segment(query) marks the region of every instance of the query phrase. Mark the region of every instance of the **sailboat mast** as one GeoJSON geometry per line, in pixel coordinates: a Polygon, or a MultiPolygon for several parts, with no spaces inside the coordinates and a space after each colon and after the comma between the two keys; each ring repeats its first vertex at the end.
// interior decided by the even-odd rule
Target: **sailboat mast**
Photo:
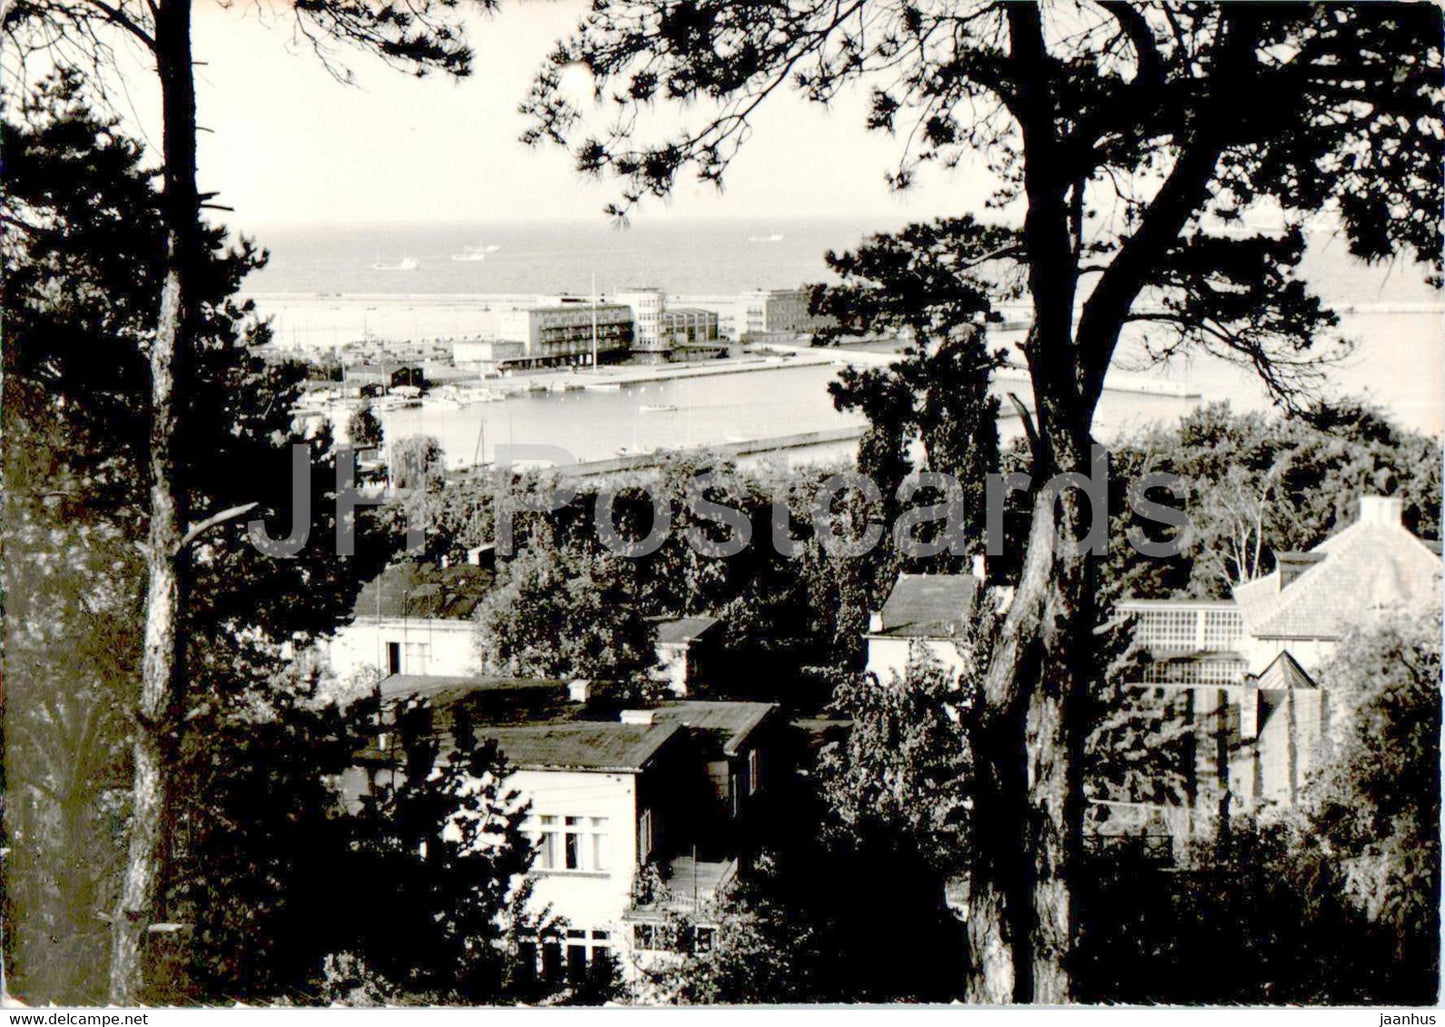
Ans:
{"type": "Polygon", "coordinates": [[[591,330],[591,363],[593,372],[596,373],[598,356],[597,351],[597,293],[595,271],[592,275],[592,307],[591,330]]]}

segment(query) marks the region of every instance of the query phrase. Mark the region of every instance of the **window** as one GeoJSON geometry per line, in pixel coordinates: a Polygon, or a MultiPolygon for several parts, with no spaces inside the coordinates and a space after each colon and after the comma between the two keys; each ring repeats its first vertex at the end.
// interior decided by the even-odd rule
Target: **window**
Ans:
{"type": "Polygon", "coordinates": [[[638,831],[638,863],[646,862],[652,854],[654,845],[654,834],[653,815],[651,809],[646,809],[639,820],[638,831]]]}
{"type": "Polygon", "coordinates": [[[534,838],[537,853],[534,868],[540,870],[557,871],[604,872],[610,869],[610,818],[571,816],[543,815],[529,819],[528,828],[534,838]]]}
{"type": "Polygon", "coordinates": [[[580,824],[582,817],[566,817],[567,830],[564,835],[565,843],[565,865],[567,869],[572,870],[580,869],[582,865],[580,847],[580,834],[574,829],[580,824]]]}
{"type": "Polygon", "coordinates": [[[517,949],[517,957],[520,983],[525,986],[535,983],[537,972],[537,965],[539,953],[537,944],[533,942],[519,942],[517,949]]]}
{"type": "Polygon", "coordinates": [[[755,794],[761,790],[760,755],[758,748],[754,748],[749,751],[748,760],[749,794],[755,794]]]}
{"type": "Polygon", "coordinates": [[[407,642],[405,646],[405,658],[404,665],[407,673],[418,674],[427,674],[429,659],[429,643],[421,642],[407,642]]]}
{"type": "Polygon", "coordinates": [[[589,968],[613,964],[609,931],[570,929],[564,935],[548,934],[540,938],[520,941],[517,947],[520,980],[529,982],[537,979],[539,958],[541,977],[549,983],[558,983],[565,979],[573,983],[580,983],[586,979],[589,968]]]}
{"type": "Polygon", "coordinates": [[[717,928],[712,926],[700,926],[695,929],[694,938],[694,951],[698,953],[712,952],[716,946],[717,928]]]}
{"type": "Polygon", "coordinates": [[[649,951],[659,951],[662,947],[659,943],[661,932],[659,925],[648,923],[638,923],[633,926],[633,947],[638,950],[649,951]]]}
{"type": "Polygon", "coordinates": [[[593,817],[591,821],[593,850],[592,851],[592,868],[601,871],[610,869],[611,858],[610,832],[607,830],[608,824],[607,818],[593,817]]]}
{"type": "Polygon", "coordinates": [[[588,962],[588,948],[586,942],[587,932],[582,930],[568,930],[566,955],[568,979],[578,984],[585,979],[588,962]]]}
{"type": "Polygon", "coordinates": [[[386,655],[387,671],[388,675],[395,675],[401,673],[401,645],[397,642],[388,642],[386,645],[386,655]]]}
{"type": "Polygon", "coordinates": [[[544,939],[542,951],[543,955],[543,978],[549,982],[559,982],[563,977],[563,956],[562,947],[559,940],[555,938],[544,939]]]}
{"type": "Polygon", "coordinates": [[[541,827],[536,865],[540,869],[556,869],[558,865],[558,839],[557,824],[558,818],[554,816],[542,816],[540,819],[541,827]]]}

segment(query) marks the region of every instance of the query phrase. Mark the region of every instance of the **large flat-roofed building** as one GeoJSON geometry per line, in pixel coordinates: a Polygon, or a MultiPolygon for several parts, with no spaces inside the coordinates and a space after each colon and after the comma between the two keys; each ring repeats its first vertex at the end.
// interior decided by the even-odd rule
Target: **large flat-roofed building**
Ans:
{"type": "Polygon", "coordinates": [[[719,316],[717,312],[697,307],[674,307],[663,312],[660,323],[662,336],[670,341],[673,349],[700,346],[711,346],[719,341],[719,316]]]}
{"type": "Polygon", "coordinates": [[[491,373],[525,362],[525,343],[521,341],[484,339],[469,339],[456,341],[452,348],[452,360],[457,368],[487,373],[491,373]]]}
{"type": "Polygon", "coordinates": [[[634,331],[633,312],[630,306],[617,303],[592,303],[586,300],[564,297],[555,302],[503,312],[498,316],[496,338],[460,340],[453,345],[453,360],[457,366],[488,373],[547,366],[589,366],[592,360],[595,323],[596,352],[598,363],[613,362],[626,358],[631,353],[634,331]]]}
{"type": "Polygon", "coordinates": [[[633,358],[640,363],[655,364],[719,352],[719,314],[715,311],[690,306],[668,307],[664,291],[654,287],[635,287],[618,292],[614,298],[617,303],[626,304],[631,308],[634,318],[633,358]]]}
{"type": "Polygon", "coordinates": [[[630,287],[620,291],[613,297],[616,303],[627,306],[632,310],[634,325],[632,348],[633,355],[646,362],[660,362],[665,359],[673,343],[661,326],[666,306],[665,293],[660,288],[650,287],[630,287]]]}
{"type": "Polygon", "coordinates": [[[740,337],[767,335],[794,335],[811,333],[826,325],[829,320],[809,313],[810,292],[805,289],[760,289],[741,295],[742,318],[738,328],[740,337]]]}

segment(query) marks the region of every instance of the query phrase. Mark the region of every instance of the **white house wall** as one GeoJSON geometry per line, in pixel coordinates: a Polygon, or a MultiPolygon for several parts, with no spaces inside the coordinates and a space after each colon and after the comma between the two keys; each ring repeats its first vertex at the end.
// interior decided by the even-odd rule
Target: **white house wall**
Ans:
{"type": "Polygon", "coordinates": [[[414,618],[374,618],[360,618],[343,628],[325,645],[333,671],[339,678],[347,679],[359,670],[378,671],[383,677],[388,673],[387,644],[395,642],[401,646],[401,673],[428,675],[465,675],[479,673],[480,661],[475,646],[474,627],[470,621],[414,618]]]}
{"type": "Polygon", "coordinates": [[[895,672],[902,678],[908,665],[911,644],[923,645],[946,669],[955,674],[962,674],[966,668],[965,660],[956,643],[949,639],[926,640],[913,638],[869,636],[867,640],[868,655],[866,668],[868,672],[876,674],[880,682],[887,682],[895,672]]]}
{"type": "Polygon", "coordinates": [[[538,913],[550,906],[551,914],[564,917],[573,929],[609,931],[617,955],[625,955],[622,916],[631,904],[631,892],[637,864],[636,808],[636,776],[629,774],[523,770],[515,772],[507,783],[531,802],[529,823],[537,824],[542,816],[556,816],[563,825],[566,817],[606,818],[610,849],[609,868],[605,871],[533,868],[532,910],[538,913]]]}

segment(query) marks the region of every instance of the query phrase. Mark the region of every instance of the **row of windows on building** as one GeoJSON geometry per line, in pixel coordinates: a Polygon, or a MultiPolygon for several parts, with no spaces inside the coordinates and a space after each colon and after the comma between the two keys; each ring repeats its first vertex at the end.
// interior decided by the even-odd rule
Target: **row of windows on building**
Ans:
{"type": "Polygon", "coordinates": [[[1243,621],[1240,612],[1231,606],[1186,606],[1176,604],[1167,606],[1152,606],[1130,609],[1137,619],[1136,638],[1143,645],[1153,651],[1226,651],[1234,648],[1243,636],[1243,621]]]}
{"type": "MultiPolygon", "coordinates": [[[[518,947],[518,959],[525,973],[538,975],[543,980],[554,983],[565,981],[578,983],[608,964],[615,966],[616,958],[612,933],[607,930],[568,929],[563,932],[543,936],[539,940],[522,942],[518,947]]],[[[680,928],[667,923],[643,922],[632,924],[631,939],[633,951],[705,954],[717,947],[717,926],[701,925],[680,928]]]]}
{"type": "Polygon", "coordinates": [[[608,818],[601,817],[543,815],[527,818],[531,822],[528,826],[537,852],[534,869],[550,871],[605,872],[611,869],[611,838],[608,818]]]}
{"type": "Polygon", "coordinates": [[[580,983],[586,979],[590,967],[594,972],[606,964],[615,964],[610,932],[602,930],[567,929],[564,935],[547,935],[538,941],[524,942],[518,945],[518,960],[525,975],[536,974],[549,983],[571,982],[580,983]]]}

